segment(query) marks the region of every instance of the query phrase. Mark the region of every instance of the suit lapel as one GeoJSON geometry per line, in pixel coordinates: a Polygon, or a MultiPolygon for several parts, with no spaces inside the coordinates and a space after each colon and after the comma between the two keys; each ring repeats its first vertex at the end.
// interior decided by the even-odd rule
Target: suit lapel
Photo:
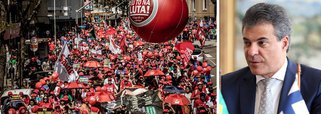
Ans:
{"type": "Polygon", "coordinates": [[[255,75],[251,74],[249,70],[248,76],[247,74],[246,77],[244,77],[240,84],[240,105],[239,103],[241,110],[242,114],[254,114],[255,103],[256,85],[256,80],[255,75]]]}
{"type": "Polygon", "coordinates": [[[278,113],[280,113],[280,112],[283,108],[286,102],[289,91],[290,90],[295,79],[295,76],[297,72],[296,73],[297,69],[297,65],[289,60],[288,59],[288,64],[285,76],[284,81],[281,92],[279,104],[278,113]]]}

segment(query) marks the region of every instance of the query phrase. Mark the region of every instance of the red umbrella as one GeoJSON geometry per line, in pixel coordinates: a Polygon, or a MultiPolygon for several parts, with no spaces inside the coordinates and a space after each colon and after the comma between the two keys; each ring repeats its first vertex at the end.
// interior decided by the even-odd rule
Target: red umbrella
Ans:
{"type": "Polygon", "coordinates": [[[102,67],[102,66],[99,62],[95,61],[87,61],[86,64],[85,62],[83,66],[93,68],[102,67]]]}
{"type": "Polygon", "coordinates": [[[181,105],[181,106],[185,105],[189,105],[190,103],[188,99],[187,100],[186,96],[179,94],[171,94],[167,96],[164,101],[166,103],[170,103],[172,105],[181,105]]]}
{"type": "Polygon", "coordinates": [[[115,99],[114,98],[111,93],[104,92],[100,93],[100,94],[97,99],[97,101],[101,103],[107,102],[111,102],[115,99]]]}
{"type": "Polygon", "coordinates": [[[76,82],[72,82],[68,84],[66,88],[73,89],[82,88],[86,88],[86,86],[85,86],[81,83],[76,82]]]}
{"type": "Polygon", "coordinates": [[[175,47],[178,51],[185,50],[188,48],[193,51],[195,50],[193,49],[195,49],[193,44],[191,43],[193,42],[191,42],[185,41],[187,42],[182,42],[176,45],[175,46],[175,47]]]}
{"type": "Polygon", "coordinates": [[[158,70],[150,70],[146,72],[144,76],[146,77],[153,76],[158,76],[165,75],[162,71],[158,70]]]}

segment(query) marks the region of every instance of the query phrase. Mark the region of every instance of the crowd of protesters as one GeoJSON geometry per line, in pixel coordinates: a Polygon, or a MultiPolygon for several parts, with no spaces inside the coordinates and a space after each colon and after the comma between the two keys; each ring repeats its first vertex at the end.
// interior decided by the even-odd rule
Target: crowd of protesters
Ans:
{"type": "MultiPolygon", "coordinates": [[[[132,31],[130,29],[125,22],[115,27],[109,26],[103,22],[88,22],[84,26],[78,27],[79,30],[71,30],[56,40],[57,44],[53,40],[48,42],[49,52],[48,56],[46,60],[40,61],[36,56],[29,59],[25,64],[25,70],[31,80],[37,80],[29,87],[34,89],[31,94],[31,98],[26,97],[21,93],[21,98],[25,104],[27,112],[32,113],[36,113],[39,111],[51,111],[55,114],[64,114],[68,113],[77,114],[102,113],[129,113],[128,106],[124,104],[115,106],[110,109],[102,108],[102,100],[110,102],[114,102],[120,99],[121,94],[135,94],[131,91],[125,89],[130,88],[143,88],[149,91],[155,91],[160,102],[161,102],[162,113],[175,114],[186,114],[190,113],[201,114],[215,114],[216,110],[216,94],[214,85],[211,79],[211,71],[215,66],[209,64],[206,59],[200,61],[192,57],[188,59],[188,62],[184,61],[186,56],[182,56],[180,51],[174,46],[182,42],[189,41],[199,41],[201,45],[200,47],[203,48],[207,40],[211,40],[215,38],[215,23],[208,21],[193,21],[187,24],[181,35],[173,40],[162,43],[151,43],[145,42],[132,31]],[[172,94],[178,94],[188,99],[187,109],[176,110],[179,108],[174,104],[163,101],[172,94]],[[67,73],[70,77],[63,77],[61,73],[56,71],[46,77],[36,71],[49,71],[57,70],[57,61],[66,68],[67,73]],[[170,92],[163,90],[168,86],[178,88],[183,91],[170,92]],[[160,70],[161,74],[153,74],[160,70]],[[108,98],[103,97],[108,95],[108,98]],[[156,71],[151,73],[150,71],[156,71]]],[[[142,112],[150,114],[156,113],[149,110],[146,105],[142,112]]]]}

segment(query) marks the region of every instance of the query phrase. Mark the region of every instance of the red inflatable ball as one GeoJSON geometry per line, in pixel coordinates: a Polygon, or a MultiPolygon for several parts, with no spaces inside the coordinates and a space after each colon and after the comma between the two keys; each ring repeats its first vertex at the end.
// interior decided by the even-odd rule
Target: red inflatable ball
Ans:
{"type": "Polygon", "coordinates": [[[149,52],[146,50],[145,50],[143,51],[143,55],[145,55],[149,52]]]}
{"type": "Polygon", "coordinates": [[[154,52],[154,56],[156,57],[159,56],[158,52],[154,52]]]}
{"type": "Polygon", "coordinates": [[[132,59],[128,56],[127,56],[124,58],[128,61],[130,61],[132,59]]]}
{"type": "Polygon", "coordinates": [[[203,62],[202,65],[203,68],[206,68],[208,66],[207,62],[203,62]]]}
{"type": "Polygon", "coordinates": [[[153,53],[152,52],[148,52],[147,57],[152,57],[153,55],[153,53]]]}
{"type": "Polygon", "coordinates": [[[207,68],[210,72],[212,68],[211,66],[207,66],[207,68]]]}
{"type": "Polygon", "coordinates": [[[203,68],[204,73],[205,72],[208,72],[209,70],[208,71],[207,67],[203,68]]]}
{"type": "Polygon", "coordinates": [[[201,72],[203,69],[201,66],[198,66],[197,69],[197,71],[201,72]]]}
{"type": "Polygon", "coordinates": [[[39,107],[35,106],[31,108],[31,112],[33,113],[37,113],[38,109],[38,108],[39,107]]]}
{"type": "Polygon", "coordinates": [[[171,81],[172,79],[173,78],[169,75],[166,76],[166,81],[171,81]]]}
{"type": "Polygon", "coordinates": [[[19,114],[26,114],[27,112],[27,111],[26,107],[20,107],[19,110],[19,114]]]}
{"type": "Polygon", "coordinates": [[[196,70],[194,70],[193,73],[193,75],[197,75],[199,72],[196,70]]]}
{"type": "Polygon", "coordinates": [[[47,81],[47,80],[51,79],[48,77],[44,77],[43,80],[47,81]]]}
{"type": "Polygon", "coordinates": [[[36,89],[40,89],[41,88],[43,84],[41,82],[37,82],[35,86],[36,89]]]}
{"type": "Polygon", "coordinates": [[[129,16],[130,22],[132,27],[137,34],[146,41],[148,42],[159,43],[168,41],[174,38],[181,33],[188,21],[188,8],[187,4],[185,0],[131,0],[129,16]]]}
{"type": "Polygon", "coordinates": [[[53,72],[52,76],[52,80],[53,78],[54,80],[58,79],[58,75],[59,76],[57,72],[55,72],[57,71],[53,72]]]}
{"type": "Polygon", "coordinates": [[[8,111],[8,114],[16,114],[16,110],[14,108],[10,108],[8,111]]]}
{"type": "Polygon", "coordinates": [[[40,79],[39,83],[40,82],[42,84],[46,84],[46,81],[44,79],[40,79]]]}

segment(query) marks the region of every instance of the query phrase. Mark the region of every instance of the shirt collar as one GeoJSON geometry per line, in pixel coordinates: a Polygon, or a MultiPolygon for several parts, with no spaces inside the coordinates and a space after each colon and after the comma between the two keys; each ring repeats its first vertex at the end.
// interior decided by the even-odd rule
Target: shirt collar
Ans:
{"type": "MultiPolygon", "coordinates": [[[[285,57],[285,61],[281,68],[271,77],[277,79],[281,81],[284,81],[285,76],[286,72],[286,70],[288,63],[288,61],[285,57]]],[[[256,75],[256,83],[257,83],[261,80],[265,79],[266,78],[260,75],[256,75]]]]}

